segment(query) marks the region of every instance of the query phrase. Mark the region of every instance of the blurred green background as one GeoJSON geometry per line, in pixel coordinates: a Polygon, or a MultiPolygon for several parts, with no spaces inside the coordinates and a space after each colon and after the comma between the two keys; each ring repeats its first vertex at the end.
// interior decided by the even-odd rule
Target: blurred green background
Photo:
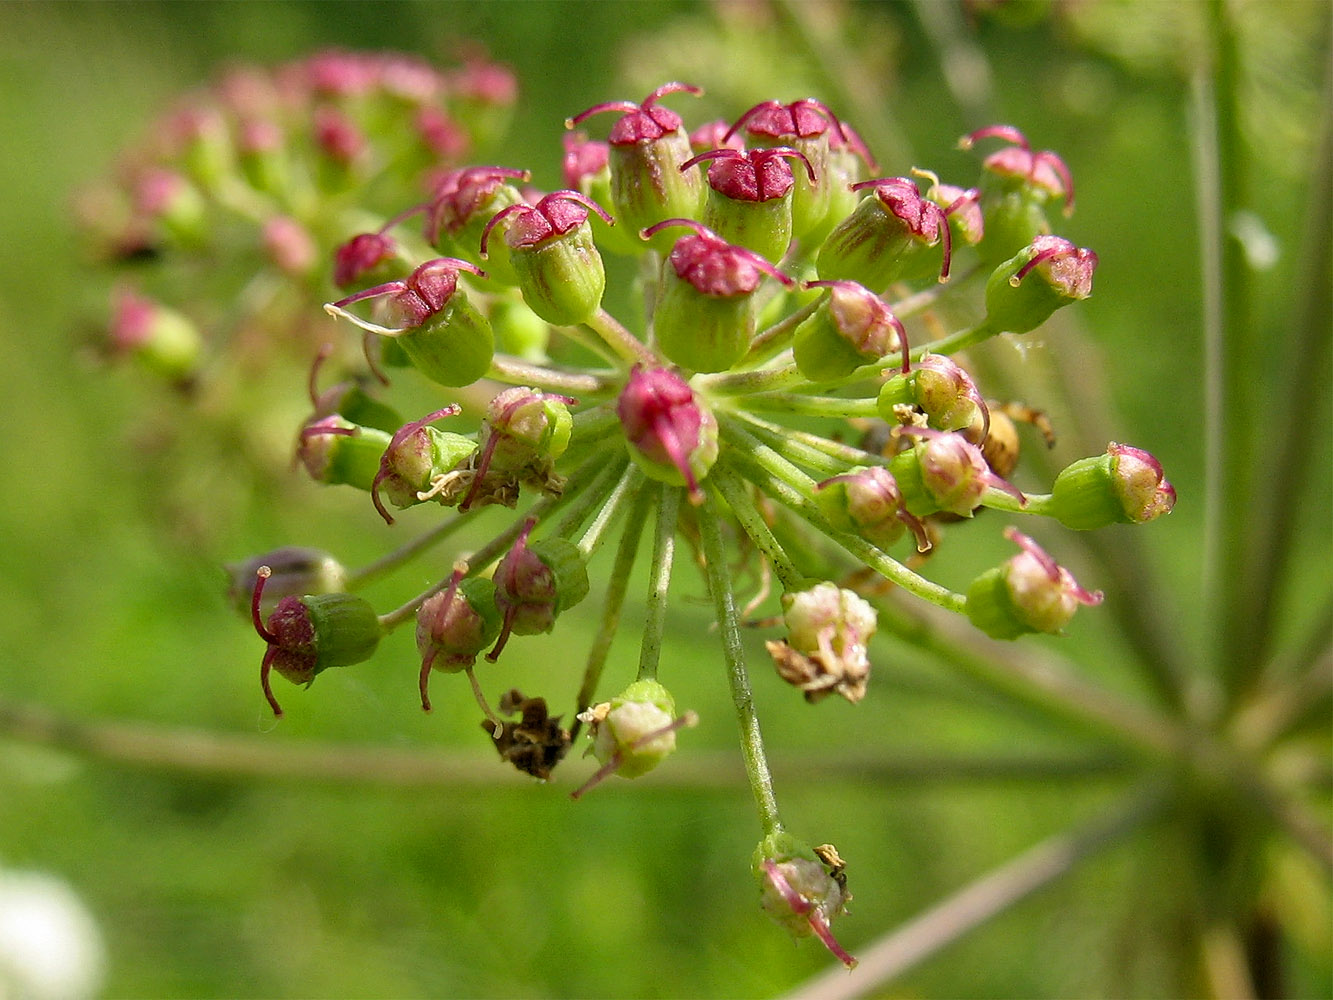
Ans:
{"type": "MultiPolygon", "coordinates": [[[[1180,26],[1193,4],[1085,4],[1079,28],[1060,18],[1022,25],[984,19],[972,36],[990,61],[994,90],[981,105],[962,109],[947,91],[926,5],[848,4],[858,56],[853,79],[825,80],[804,45],[744,29],[745,7],[668,3],[272,3],[0,4],[0,369],[0,704],[41,704],[77,720],[109,719],[251,737],[279,758],[299,741],[315,739],[457,763],[460,777],[447,787],[329,777],[224,778],[113,764],[0,736],[0,868],[43,870],[66,878],[97,919],[107,950],[103,991],[111,996],[769,996],[789,988],[828,964],[821,948],[793,943],[758,910],[748,860],[759,830],[735,754],[735,724],[699,581],[681,574],[662,679],[702,720],[673,759],[682,775],[611,784],[575,804],[566,793],[592,766],[574,760],[551,786],[529,784],[496,764],[464,698],[436,679],[437,712],[425,718],[414,703],[411,635],[396,634],[371,664],[325,676],[308,694],[285,690],[288,715],[276,732],[254,683],[261,644],[224,604],[217,563],[291,542],[332,548],[351,565],[372,559],[394,539],[357,500],[284,479],[253,494],[209,485],[228,476],[224,468],[161,468],[146,460],[144,414],[172,403],[133,372],[100,368],[81,349],[107,288],[90,274],[68,209],[74,189],[110,169],[117,151],[176,95],[234,61],[282,62],[323,45],[400,49],[446,60],[469,38],[518,71],[523,94],[510,136],[493,162],[534,165],[539,184],[556,182],[563,117],[604,99],[638,98],[661,79],[699,79],[715,87],[716,112],[734,114],[763,96],[890,102],[902,149],[878,151],[888,173],[926,165],[964,183],[976,160],[952,149],[980,106],[1066,157],[1079,184],[1079,210],[1062,232],[1102,255],[1095,297],[1082,308],[1121,419],[1115,434],[1160,456],[1182,499],[1169,521],[1150,527],[1152,556],[1182,608],[1181,642],[1196,641],[1202,476],[1199,300],[1180,26]],[[197,480],[190,516],[154,499],[197,480]]],[[[1120,785],[1120,761],[1069,729],[999,700],[891,640],[880,643],[868,700],[807,708],[763,668],[761,635],[754,636],[756,690],[787,826],[847,857],[856,901],[837,931],[851,951],[970,879],[1101,806],[1120,785]],[[912,763],[931,754],[984,760],[1017,752],[1093,762],[1072,777],[1047,773],[985,781],[912,763]]],[[[1173,847],[1151,828],[911,972],[884,996],[1171,995],[1174,974],[1168,941],[1178,914],[1173,847]]],[[[1283,249],[1265,287],[1290,281],[1328,22],[1326,4],[1278,4],[1251,98],[1266,123],[1264,224],[1283,249]]],[[[1328,900],[1298,857],[1278,867],[1303,911],[1289,958],[1292,996],[1329,993],[1328,900]]],[[[595,620],[592,600],[536,655],[502,665],[519,688],[573,686],[595,620]]],[[[1138,695],[1138,679],[1116,666],[1125,645],[1096,614],[1084,614],[1060,644],[1110,686],[1138,695]]],[[[1329,551],[1327,475],[1294,516],[1313,551],[1329,551]]],[[[1002,551],[992,532],[940,571],[964,578],[1002,551]]],[[[383,592],[386,603],[434,578],[451,560],[447,551],[383,592]]],[[[637,658],[630,634],[612,654],[617,684],[637,658]]]]}

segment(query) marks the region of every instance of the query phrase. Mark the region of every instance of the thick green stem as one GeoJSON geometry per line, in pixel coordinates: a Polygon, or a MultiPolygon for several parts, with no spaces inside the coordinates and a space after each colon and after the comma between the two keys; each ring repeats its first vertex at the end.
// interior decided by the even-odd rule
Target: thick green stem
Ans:
{"type": "Polygon", "coordinates": [[[675,538],[680,503],[681,489],[664,485],[657,487],[660,498],[653,549],[637,680],[656,679],[665,628],[668,591],[673,567],[675,538]]]}
{"type": "Polygon", "coordinates": [[[727,552],[721,532],[721,512],[710,481],[705,481],[709,494],[698,521],[706,567],[706,576],[720,628],[731,693],[739,723],[743,761],[765,836],[782,830],[777,804],[746,668],[744,650],[727,560],[727,552]]]}

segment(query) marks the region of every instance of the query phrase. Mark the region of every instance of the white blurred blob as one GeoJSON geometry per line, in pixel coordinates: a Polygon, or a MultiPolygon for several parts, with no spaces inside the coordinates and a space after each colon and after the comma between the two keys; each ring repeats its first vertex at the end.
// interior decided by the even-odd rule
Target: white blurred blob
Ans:
{"type": "Polygon", "coordinates": [[[0,870],[0,1000],[77,1000],[94,996],[101,986],[104,966],[104,949],[99,931],[87,908],[64,881],[43,873],[0,870]]]}
{"type": "Polygon", "coordinates": [[[1265,224],[1262,218],[1254,212],[1243,210],[1232,213],[1230,221],[1230,233],[1241,243],[1247,262],[1254,271],[1267,271],[1276,264],[1280,256],[1281,248],[1278,240],[1265,224]]]}

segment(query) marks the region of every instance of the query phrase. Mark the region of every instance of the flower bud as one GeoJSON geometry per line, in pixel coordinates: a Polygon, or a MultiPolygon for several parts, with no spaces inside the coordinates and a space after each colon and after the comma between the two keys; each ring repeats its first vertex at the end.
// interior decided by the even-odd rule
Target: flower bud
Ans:
{"type": "Polygon", "coordinates": [[[372,287],[325,306],[331,315],[347,319],[363,329],[394,339],[421,373],[441,385],[450,386],[468,385],[484,375],[489,368],[494,351],[494,336],[487,320],[457,287],[458,271],[465,271],[481,276],[485,274],[465,261],[439,257],[420,265],[405,279],[372,287]],[[382,297],[399,325],[387,327],[365,321],[346,311],[346,306],[358,301],[382,297]]]}
{"type": "Polygon", "coordinates": [[[667,368],[646,369],[636,365],[617,402],[617,409],[632,457],[651,478],[674,485],[688,486],[691,503],[698,505],[704,500],[698,483],[707,475],[718,455],[717,421],[680,375],[667,368]]]}
{"type": "Polygon", "coordinates": [[[863,181],[853,186],[855,190],[871,189],[873,194],[864,198],[852,214],[834,228],[821,247],[817,261],[817,273],[822,280],[853,280],[873,290],[882,291],[895,281],[919,279],[938,271],[940,281],[947,280],[951,258],[951,236],[943,209],[922,197],[914,181],[905,177],[863,181]],[[942,245],[942,254],[933,248],[942,245]]]}
{"type": "Polygon", "coordinates": [[[565,480],[555,472],[554,462],[567,448],[572,433],[573,419],[567,407],[577,402],[569,397],[545,393],[533,388],[513,387],[498,394],[488,405],[479,436],[484,443],[475,465],[470,488],[459,509],[466,511],[479,499],[501,495],[506,496],[522,482],[558,496],[565,480]]]}
{"type": "Polygon", "coordinates": [[[591,751],[603,767],[570,796],[576,799],[613,773],[626,778],[635,778],[653,769],[676,748],[676,730],[696,724],[697,718],[692,712],[676,717],[674,700],[668,691],[654,679],[643,679],[633,683],[611,701],[596,705],[579,715],[579,719],[590,724],[591,751]]]}
{"type": "Polygon", "coordinates": [[[1012,639],[1029,632],[1057,633],[1072,617],[1078,606],[1099,604],[1103,597],[1101,591],[1091,593],[1079,586],[1069,571],[1060,566],[1029,537],[1010,527],[1005,529],[1005,537],[1018,544],[1023,551],[1000,566],[987,571],[973,581],[967,592],[967,615],[974,625],[992,638],[1012,639]]]}
{"type": "Polygon", "coordinates": [[[185,246],[198,246],[205,242],[208,236],[207,204],[201,192],[183,176],[175,172],[159,168],[148,170],[138,178],[135,190],[135,206],[141,215],[156,222],[171,239],[185,246]]]}
{"type": "Polygon", "coordinates": [[[870,670],[866,646],[877,627],[877,617],[873,608],[859,596],[830,582],[824,582],[802,591],[785,593],[782,598],[783,616],[789,632],[784,642],[769,641],[766,645],[781,678],[805,692],[806,701],[814,703],[835,692],[854,704],[864,697],[870,670]]]}
{"type": "Polygon", "coordinates": [[[992,262],[1006,260],[1037,237],[1051,232],[1044,208],[1052,200],[1063,200],[1065,216],[1072,212],[1074,200],[1073,182],[1067,167],[1058,155],[1050,151],[1033,152],[1024,134],[1011,126],[997,125],[975,131],[959,141],[960,148],[969,149],[978,140],[990,137],[1001,138],[1013,144],[988,156],[983,163],[985,178],[982,201],[985,219],[985,236],[980,245],[983,261],[992,262]]]}
{"type": "Polygon", "coordinates": [[[784,147],[760,148],[744,152],[724,147],[699,154],[685,163],[682,170],[707,162],[707,191],[702,223],[725,240],[747,248],[769,261],[781,262],[791,241],[791,203],[794,184],[792,167],[783,162],[783,158],[802,159],[808,176],[813,180],[813,169],[800,152],[784,147]]]}
{"type": "Polygon", "coordinates": [[[905,528],[910,528],[916,539],[918,551],[927,553],[932,546],[923,523],[906,510],[901,492],[891,473],[883,466],[853,467],[848,472],[823,481],[817,485],[816,503],[833,528],[858,535],[881,549],[886,549],[902,535],[905,528]]]}
{"type": "Polygon", "coordinates": [[[969,517],[982,500],[987,489],[993,487],[1009,493],[1025,505],[1026,499],[1020,491],[996,475],[989,467],[980,449],[958,432],[942,432],[927,428],[903,427],[897,432],[922,438],[915,446],[900,452],[891,459],[890,468],[902,492],[907,509],[920,518],[941,511],[969,517]]]}
{"type": "Polygon", "coordinates": [[[188,317],[158,302],[127,289],[121,289],[115,296],[109,334],[112,354],[131,355],[152,373],[175,382],[187,382],[197,371],[202,353],[203,341],[197,327],[188,317]]]}
{"type": "Polygon", "coordinates": [[[283,215],[273,215],[265,221],[262,230],[262,244],[267,258],[285,275],[295,278],[309,277],[317,262],[319,251],[312,235],[301,223],[289,216],[283,215]]]}
{"type": "Polygon", "coordinates": [[[761,102],[743,113],[728,134],[728,138],[743,129],[751,145],[767,147],[789,147],[803,155],[809,173],[797,172],[792,200],[792,231],[796,239],[815,245],[828,224],[834,195],[828,164],[834,134],[845,144],[849,139],[837,117],[819,101],[806,98],[785,105],[775,100],[761,102]]]}
{"type": "Polygon", "coordinates": [[[1058,308],[1086,298],[1091,294],[1093,274],[1099,260],[1092,250],[1081,248],[1059,236],[1039,236],[1016,255],[998,266],[988,279],[985,291],[986,323],[998,331],[1017,333],[1029,332],[1044,323],[1058,308]]]}
{"type": "Polygon", "coordinates": [[[1104,455],[1077,460],[1058,475],[1053,486],[1051,510],[1061,523],[1076,530],[1088,530],[1114,523],[1143,523],[1171,511],[1176,501],[1175,489],[1165,479],[1161,464],[1149,452],[1112,442],[1104,455]]]}
{"type": "Polygon", "coordinates": [[[833,380],[847,376],[863,365],[875,362],[898,350],[902,350],[904,368],[908,365],[908,346],[904,327],[881,298],[863,286],[851,281],[816,281],[807,283],[806,287],[828,287],[829,294],[812,315],[796,328],[793,346],[794,361],[801,374],[812,381],[833,380]]]}
{"type": "Polygon", "coordinates": [[[659,350],[670,360],[687,369],[702,372],[725,371],[742,358],[748,350],[756,325],[754,294],[767,274],[790,286],[793,282],[770,262],[743,247],[730,244],[699,223],[689,219],[667,219],[643,231],[648,237],[668,227],[685,226],[694,232],[678,239],[662,269],[661,285],[655,306],[653,329],[659,350]]]}
{"type": "Polygon", "coordinates": [[[985,402],[969,374],[948,356],[928,354],[922,357],[911,371],[893,375],[882,385],[878,398],[878,407],[882,418],[891,423],[904,423],[898,407],[907,407],[926,416],[929,426],[941,430],[963,430],[969,428],[976,419],[981,421],[980,439],[984,440],[989,428],[989,414],[985,402]]]}
{"type": "Polygon", "coordinates": [[[850,970],[858,963],[834,938],[830,929],[830,921],[846,912],[846,904],[852,898],[846,887],[845,865],[830,844],[814,850],[784,830],[765,836],[756,849],[751,866],[761,892],[761,907],[796,938],[813,934],[850,970]]]}
{"type": "Polygon", "coordinates": [[[521,300],[496,297],[491,302],[487,315],[495,335],[499,350],[528,362],[543,363],[548,360],[548,350],[551,334],[551,326],[539,317],[521,300]]]}
{"type": "Polygon", "coordinates": [[[499,638],[486,658],[493,663],[497,660],[511,634],[526,635],[550,632],[558,615],[579,603],[587,595],[589,587],[585,561],[576,545],[564,538],[552,537],[529,544],[527,539],[536,522],[529,517],[513,546],[499,562],[493,575],[496,588],[495,601],[503,620],[499,638]]]}
{"type": "Polygon", "coordinates": [[[395,261],[397,254],[397,246],[394,240],[383,232],[359,233],[335,249],[333,279],[338,287],[343,289],[367,281],[386,281],[390,278],[388,265],[395,261]]]}
{"type": "Polygon", "coordinates": [[[249,615],[258,569],[262,566],[270,567],[270,575],[265,584],[260,614],[270,614],[281,599],[289,596],[312,595],[344,591],[346,587],[346,570],[331,554],[319,549],[294,546],[287,546],[237,563],[229,563],[224,566],[229,581],[227,597],[241,614],[249,615]]]}
{"type": "Polygon", "coordinates": [[[365,661],[373,654],[383,633],[379,620],[372,606],[362,598],[348,593],[333,593],[282,598],[265,624],[260,612],[264,584],[272,572],[266,565],[258,569],[251,605],[252,620],[257,633],[269,644],[261,665],[261,687],[276,717],[284,714],[271,690],[269,676],[273,669],[293,683],[309,685],[317,674],[330,667],[350,665],[365,661]]]}
{"type": "MultiPolygon", "coordinates": [[[[657,103],[662,97],[682,91],[695,95],[703,93],[699,88],[674,81],[657,88],[639,104],[621,101],[598,104],[566,121],[567,128],[572,128],[595,114],[613,110],[623,113],[609,132],[612,204],[617,218],[631,232],[638,232],[665,218],[696,217],[702,205],[703,185],[694,171],[682,173],[680,168],[691,156],[689,140],[679,115],[657,103]]],[[[669,240],[661,238],[653,246],[664,253],[670,246],[669,240]]]]}
{"type": "Polygon", "coordinates": [[[827,168],[829,195],[828,214],[823,224],[815,228],[806,238],[807,245],[815,246],[822,242],[837,224],[849,216],[855,209],[861,197],[855,187],[859,183],[872,177],[878,172],[878,166],[862,139],[850,125],[840,121],[839,127],[828,131],[829,149],[827,168]]]}
{"type": "Polygon", "coordinates": [[[387,432],[354,424],[336,415],[314,419],[301,429],[296,455],[314,481],[330,484],[345,484],[367,491],[372,490],[379,470],[381,458],[391,439],[387,432]]]}
{"type": "MultiPolygon", "coordinates": [[[[484,229],[495,214],[508,206],[523,203],[522,193],[508,181],[529,179],[526,171],[495,166],[473,166],[447,172],[439,181],[426,208],[425,237],[430,244],[442,253],[457,256],[476,265],[482,263],[479,250],[484,229]]],[[[494,281],[507,286],[516,286],[519,280],[510,265],[508,248],[501,241],[486,262],[487,273],[494,281]]]]}
{"type": "Polygon", "coordinates": [[[977,246],[985,236],[984,215],[981,206],[981,194],[977,188],[966,189],[953,185],[943,184],[932,171],[913,169],[912,174],[929,179],[932,183],[924,196],[941,207],[948,221],[955,245],[977,246]]]}
{"type": "Polygon", "coordinates": [[[494,215],[483,231],[480,252],[487,259],[490,233],[500,223],[507,222],[503,239],[509,250],[509,259],[525,302],[539,317],[557,326],[578,325],[599,309],[606,282],[604,266],[596,247],[588,221],[589,209],[596,211],[605,222],[613,224],[610,215],[577,191],[559,191],[544,196],[535,205],[513,204],[494,215]]]}
{"type": "Polygon", "coordinates": [[[448,588],[432,596],[422,603],[417,615],[416,642],[422,661],[419,684],[423,710],[431,711],[428,687],[430,672],[456,673],[471,668],[480,654],[497,639],[501,628],[501,617],[495,602],[495,584],[490,580],[476,577],[462,578],[462,571],[456,570],[448,588]]]}
{"type": "MultiPolygon", "coordinates": [[[[565,154],[562,167],[565,188],[578,191],[597,204],[615,204],[611,187],[610,148],[608,143],[589,139],[584,132],[565,133],[564,141],[565,154]]],[[[599,247],[624,256],[636,256],[642,252],[643,245],[636,232],[625,227],[604,224],[598,215],[589,218],[599,247]]]]}
{"type": "Polygon", "coordinates": [[[388,524],[395,523],[379,499],[381,489],[396,508],[403,509],[436,497],[441,491],[442,481],[451,475],[458,477],[457,470],[477,448],[476,441],[463,435],[441,432],[427,425],[441,417],[456,415],[461,411],[457,405],[450,405],[420,420],[408,423],[396,431],[382,454],[379,467],[371,485],[371,496],[376,509],[388,524]]]}

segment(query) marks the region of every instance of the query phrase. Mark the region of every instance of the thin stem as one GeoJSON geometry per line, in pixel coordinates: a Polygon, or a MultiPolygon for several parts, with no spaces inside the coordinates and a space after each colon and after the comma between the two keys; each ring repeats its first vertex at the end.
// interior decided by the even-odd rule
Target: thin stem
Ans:
{"type": "Polygon", "coordinates": [[[1271,395],[1266,402],[1273,419],[1266,423],[1265,440],[1271,443],[1257,510],[1251,510],[1247,569],[1241,574],[1250,594],[1239,602],[1253,617],[1252,633],[1257,643],[1250,655],[1258,663],[1271,655],[1271,642],[1277,630],[1271,627],[1281,586],[1297,548],[1299,518],[1291,515],[1299,508],[1312,474],[1327,471],[1327,449],[1318,447],[1309,432],[1309,427],[1327,427],[1328,386],[1330,382],[1330,352],[1333,348],[1333,285],[1328,276],[1333,270],[1333,100],[1333,51],[1330,47],[1325,71],[1323,115],[1304,216],[1307,221],[1299,270],[1293,288],[1297,296],[1288,336],[1275,338],[1270,349],[1281,353],[1282,391],[1271,395]]]}
{"type": "Polygon", "coordinates": [[[746,668],[738,615],[728,566],[726,549],[721,530],[721,512],[709,480],[704,482],[709,494],[698,521],[704,557],[707,583],[712,596],[721,633],[730,689],[740,728],[742,756],[765,836],[781,830],[777,804],[746,668]]]}
{"type": "Polygon", "coordinates": [[[536,365],[508,355],[495,354],[487,377],[508,384],[529,386],[550,391],[589,394],[594,394],[607,391],[614,387],[617,378],[612,372],[604,375],[557,371],[540,365],[536,365]]]}
{"type": "MultiPolygon", "coordinates": [[[[564,492],[559,497],[545,496],[532,505],[527,516],[540,520],[568,505],[573,497],[581,494],[586,483],[607,465],[606,452],[598,451],[591,456],[570,476],[564,492]]],[[[474,575],[484,569],[501,556],[515,540],[523,529],[524,519],[516,519],[513,523],[471,555],[467,562],[469,567],[468,575],[474,575]]],[[[399,607],[379,617],[380,626],[387,632],[391,631],[413,617],[422,603],[448,586],[453,574],[443,578],[399,607]]]]}
{"type": "Polygon", "coordinates": [[[678,520],[681,489],[664,485],[658,487],[660,497],[650,572],[650,576],[639,662],[636,680],[656,679],[665,628],[668,590],[673,567],[675,536],[678,520]]]}
{"type": "Polygon", "coordinates": [[[1050,837],[975,881],[859,951],[859,965],[850,974],[840,967],[814,977],[786,996],[788,1000],[850,1000],[870,994],[1012,906],[1045,887],[1102,850],[1117,843],[1158,815],[1168,800],[1166,786],[1156,783],[1146,786],[1084,826],[1050,837]]]}
{"type": "MultiPolygon", "coordinates": [[[[243,735],[122,720],[82,721],[37,705],[14,702],[0,697],[0,738],[48,748],[116,766],[182,775],[393,787],[494,789],[499,782],[524,780],[516,770],[496,768],[495,753],[457,752],[435,746],[407,749],[380,744],[356,744],[323,740],[280,738],[281,752],[276,752],[274,735],[243,735]]],[[[813,754],[809,750],[778,759],[783,771],[802,781],[844,783],[989,782],[1002,779],[1020,782],[1083,781],[1122,776],[1130,765],[1122,758],[1103,755],[1052,757],[1030,754],[987,754],[983,757],[854,753],[832,752],[813,754]]],[[[626,789],[671,787],[730,793],[747,782],[732,752],[696,751],[626,789]]]]}
{"type": "Polygon", "coordinates": [[[913,348],[910,353],[914,361],[928,353],[946,355],[955,353],[988,339],[1002,332],[984,321],[973,327],[962,329],[933,342],[913,348]]]}
{"type": "Polygon", "coordinates": [[[650,349],[604,309],[599,309],[582,325],[595,334],[623,360],[630,363],[657,364],[657,358],[650,349]]]}
{"type": "Polygon", "coordinates": [[[575,722],[571,726],[571,739],[578,734],[581,723],[577,716],[592,704],[613,641],[618,628],[630,578],[639,548],[642,530],[650,509],[655,501],[655,491],[646,489],[638,493],[621,537],[610,573],[600,623],[586,661],[583,679],[576,700],[575,722]]]}
{"type": "Polygon", "coordinates": [[[632,465],[625,469],[614,489],[605,501],[578,543],[578,547],[585,560],[589,559],[600,546],[606,532],[625,505],[626,501],[636,493],[641,485],[644,477],[642,472],[637,465],[632,465]]]}
{"type": "Polygon", "coordinates": [[[807,577],[794,565],[779,541],[775,537],[748,493],[744,483],[730,467],[720,465],[712,471],[710,478],[728,504],[738,523],[771,565],[785,589],[796,590],[801,588],[807,577]]]}
{"type": "Polygon", "coordinates": [[[787,428],[744,411],[737,411],[733,414],[755,429],[762,429],[764,440],[771,442],[776,438],[802,445],[801,454],[811,455],[811,459],[807,464],[816,464],[811,453],[818,452],[838,464],[838,472],[845,472],[848,465],[887,465],[887,460],[882,455],[836,441],[817,434],[787,428]]]}
{"type": "Polygon", "coordinates": [[[412,541],[358,570],[349,573],[346,579],[346,586],[349,591],[355,591],[386,575],[470,524],[472,511],[450,517],[412,541]]]}
{"type": "Polygon", "coordinates": [[[721,433],[737,446],[738,460],[751,465],[760,474],[752,478],[758,487],[779,502],[795,511],[798,515],[877,573],[916,596],[953,612],[964,613],[967,599],[918,575],[863,539],[836,530],[829,524],[813,500],[815,481],[747,431],[729,421],[721,425],[721,433]]]}
{"type": "Polygon", "coordinates": [[[560,521],[552,533],[560,537],[568,538],[578,531],[584,521],[593,510],[602,507],[620,484],[621,477],[629,460],[623,449],[617,447],[613,450],[608,448],[601,453],[602,468],[593,480],[580,490],[567,506],[560,521]]]}
{"type": "Polygon", "coordinates": [[[821,295],[758,334],[752,341],[748,352],[737,368],[752,368],[764,363],[788,346],[797,327],[806,319],[813,314],[824,297],[821,295]]]}
{"type": "MultiPolygon", "coordinates": [[[[879,414],[876,398],[849,398],[829,397],[780,392],[773,392],[746,397],[745,404],[747,409],[764,411],[769,410],[792,414],[837,418],[877,418],[879,414]]],[[[726,391],[731,391],[732,386],[728,386],[726,391]]],[[[760,375],[764,373],[744,373],[760,375]]]]}
{"type": "MultiPolygon", "coordinates": [[[[838,475],[848,471],[847,463],[821,449],[812,446],[792,435],[786,435],[773,429],[773,425],[753,420],[749,414],[739,412],[734,415],[742,418],[756,438],[793,463],[798,462],[823,474],[838,475]]],[[[885,464],[881,461],[871,464],[885,464]]]]}
{"type": "Polygon", "coordinates": [[[1240,121],[1238,43],[1225,1],[1215,0],[1209,5],[1213,61],[1196,74],[1193,92],[1193,137],[1195,180],[1199,203],[1201,264],[1205,320],[1205,448],[1206,476],[1204,606],[1209,614],[1204,633],[1214,641],[1208,659],[1219,667],[1229,699],[1249,685],[1256,673],[1248,655],[1254,647],[1251,610],[1240,603],[1248,594],[1243,580],[1244,552],[1250,528],[1254,412],[1254,353],[1249,270],[1240,241],[1226,234],[1225,219],[1248,206],[1240,121]]]}

